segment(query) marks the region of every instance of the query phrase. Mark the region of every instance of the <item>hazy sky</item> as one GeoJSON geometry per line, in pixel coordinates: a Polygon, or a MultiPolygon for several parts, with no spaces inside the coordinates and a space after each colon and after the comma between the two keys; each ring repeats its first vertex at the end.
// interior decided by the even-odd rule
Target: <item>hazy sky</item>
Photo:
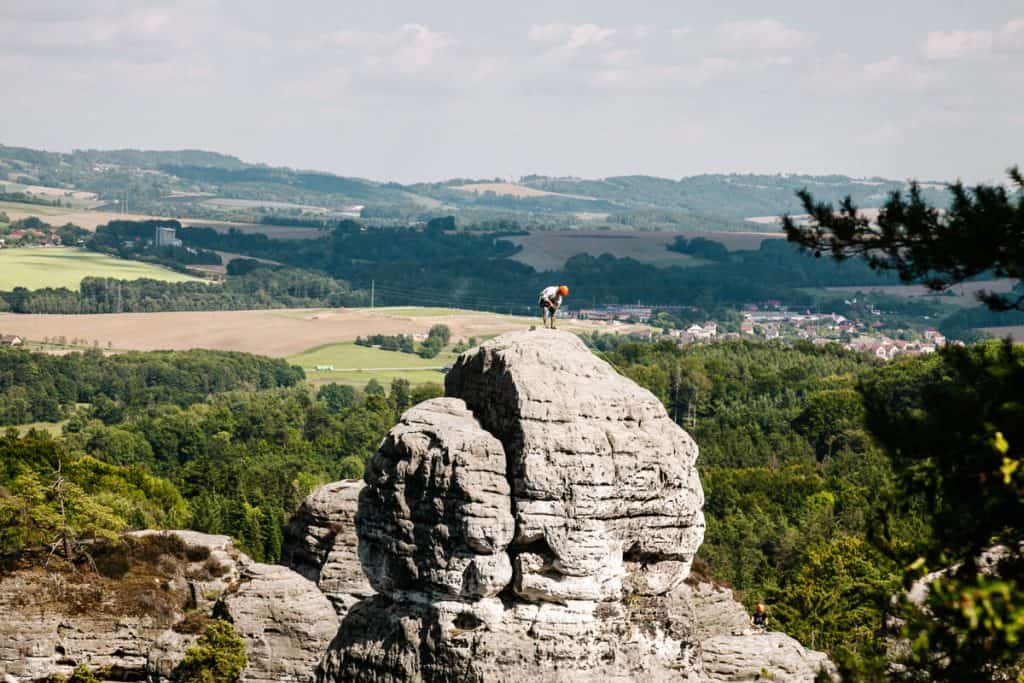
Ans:
{"type": "Polygon", "coordinates": [[[200,148],[238,155],[247,160],[402,182],[453,177],[512,177],[532,173],[597,177],[635,172],[673,177],[708,172],[825,172],[976,181],[1002,177],[1006,166],[1024,162],[1024,4],[1023,0],[748,1],[703,2],[623,0],[475,2],[424,1],[166,2],[0,0],[0,143],[68,151],[75,148],[200,148]]]}

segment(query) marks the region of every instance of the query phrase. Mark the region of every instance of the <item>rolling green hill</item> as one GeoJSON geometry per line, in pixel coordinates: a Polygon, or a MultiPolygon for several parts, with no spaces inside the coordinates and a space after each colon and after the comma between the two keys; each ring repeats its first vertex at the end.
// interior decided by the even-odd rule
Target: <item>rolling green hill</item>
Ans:
{"type": "MultiPolygon", "coordinates": [[[[606,227],[684,231],[735,231],[757,229],[756,224],[744,222],[745,218],[801,211],[794,192],[806,186],[817,198],[835,201],[850,194],[861,207],[878,207],[890,192],[905,188],[905,182],[880,178],[859,179],[842,176],[712,174],[673,179],[637,175],[592,179],[528,176],[517,182],[463,179],[405,185],[246,162],[235,157],[206,151],[79,150],[66,154],[0,145],[0,181],[41,186],[55,190],[74,190],[95,193],[100,208],[117,209],[126,197],[131,211],[156,215],[241,221],[304,221],[311,224],[357,216],[374,225],[406,225],[448,214],[457,214],[462,225],[486,229],[584,227],[606,227]]],[[[941,206],[948,200],[941,183],[927,183],[925,197],[941,206]]]]}
{"type": "Polygon", "coordinates": [[[32,289],[65,287],[76,291],[82,279],[89,276],[116,278],[126,280],[145,278],[169,282],[203,281],[199,278],[186,275],[152,264],[118,258],[77,248],[28,248],[0,250],[0,291],[9,291],[17,287],[32,289]]]}

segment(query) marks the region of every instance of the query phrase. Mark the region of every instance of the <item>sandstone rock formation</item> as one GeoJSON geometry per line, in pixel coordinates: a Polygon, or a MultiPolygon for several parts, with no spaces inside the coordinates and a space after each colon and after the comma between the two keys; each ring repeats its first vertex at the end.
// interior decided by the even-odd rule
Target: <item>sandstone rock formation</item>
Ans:
{"type": "Polygon", "coordinates": [[[100,574],[44,571],[31,563],[0,577],[0,681],[22,683],[70,673],[78,662],[107,670],[110,680],[166,681],[207,620],[215,616],[231,620],[245,644],[248,663],[244,682],[354,681],[543,681],[811,681],[819,670],[836,677],[830,661],[782,634],[747,635],[747,614],[728,589],[692,578],[689,571],[704,534],[703,494],[695,466],[697,446],[669,417],[656,397],[618,374],[572,335],[548,330],[506,334],[462,355],[446,379],[447,397],[429,400],[408,410],[386,437],[362,481],[327,484],[307,498],[287,528],[283,567],[254,563],[225,537],[188,532],[141,532],[126,539],[127,554],[99,558],[100,574]]]}
{"type": "Polygon", "coordinates": [[[328,484],[311,493],[304,501],[285,529],[282,562],[317,585],[331,601],[341,617],[353,603],[375,594],[359,561],[355,522],[359,495],[365,484],[362,480],[346,480],[328,484]]]}
{"type": "Polygon", "coordinates": [[[313,583],[287,568],[256,563],[235,549],[229,537],[187,531],[130,533],[120,548],[96,557],[99,575],[84,571],[55,572],[27,564],[0,577],[0,681],[24,683],[69,675],[78,663],[103,672],[111,680],[165,681],[197,637],[196,633],[214,614],[233,621],[246,646],[248,664],[242,679],[248,682],[308,681],[339,624],[332,605],[313,583]]]}
{"type": "Polygon", "coordinates": [[[546,330],[504,335],[462,355],[446,379],[446,398],[430,400],[409,410],[388,435],[367,471],[356,517],[360,561],[377,595],[352,605],[318,671],[319,681],[605,681],[754,680],[768,673],[778,680],[810,680],[819,667],[832,671],[823,654],[806,652],[797,642],[781,634],[745,637],[746,615],[727,591],[686,583],[692,561],[703,537],[703,494],[695,466],[697,446],[669,417],[656,397],[614,371],[572,335],[546,330]]]}

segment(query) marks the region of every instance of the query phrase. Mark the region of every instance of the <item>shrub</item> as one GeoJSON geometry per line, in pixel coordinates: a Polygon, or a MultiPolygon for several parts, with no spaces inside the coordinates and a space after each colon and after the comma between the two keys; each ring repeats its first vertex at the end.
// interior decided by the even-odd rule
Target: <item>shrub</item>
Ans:
{"type": "Polygon", "coordinates": [[[247,663],[244,648],[244,643],[237,635],[233,627],[229,622],[219,620],[206,627],[197,644],[187,650],[184,658],[173,671],[171,679],[177,683],[234,683],[240,680],[241,674],[247,663]]]}

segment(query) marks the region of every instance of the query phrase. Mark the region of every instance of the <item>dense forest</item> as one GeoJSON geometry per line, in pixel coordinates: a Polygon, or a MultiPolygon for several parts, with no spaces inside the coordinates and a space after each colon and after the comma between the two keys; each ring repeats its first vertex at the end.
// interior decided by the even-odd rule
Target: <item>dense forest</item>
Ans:
{"type": "Polygon", "coordinates": [[[135,353],[104,357],[98,351],[57,357],[21,351],[1,351],[0,356],[0,414],[7,424],[59,418],[63,426],[59,437],[33,429],[22,435],[10,428],[0,440],[0,555],[10,559],[22,549],[53,541],[54,535],[74,534],[75,541],[112,536],[123,529],[184,527],[233,535],[252,557],[273,562],[279,557],[283,526],[305,495],[319,484],[345,477],[359,477],[383,436],[406,407],[442,392],[437,384],[412,388],[403,379],[393,382],[389,391],[373,382],[363,391],[328,384],[312,397],[300,369],[279,361],[242,354],[201,351],[135,353]],[[63,499],[55,498],[53,485],[59,478],[63,499]],[[58,520],[60,503],[65,504],[66,516],[58,520]]]}
{"type": "Polygon", "coordinates": [[[129,409],[164,403],[185,407],[205,399],[209,394],[235,390],[256,390],[294,386],[306,377],[301,369],[279,360],[237,352],[196,350],[140,353],[132,352],[107,356],[98,350],[60,355],[54,355],[11,349],[0,354],[0,426],[41,421],[57,421],[66,418],[78,402],[93,404],[92,410],[105,419],[129,409]]]}
{"type": "Polygon", "coordinates": [[[702,449],[699,464],[706,495],[707,535],[698,557],[706,574],[739,590],[746,603],[767,602],[778,625],[810,647],[827,649],[850,680],[887,680],[891,640],[902,635],[912,641],[909,679],[965,680],[994,663],[1021,666],[1014,634],[1021,615],[1012,580],[986,579],[966,603],[956,590],[936,591],[929,608],[944,616],[939,623],[908,603],[893,599],[905,584],[932,569],[970,561],[999,539],[1019,540],[1024,501],[1017,460],[1024,427],[1024,348],[994,341],[884,364],[831,347],[795,346],[742,342],[681,347],[670,344],[619,344],[600,337],[591,340],[619,370],[659,395],[672,416],[689,428],[702,449]],[[908,624],[902,632],[894,616],[908,624]]]}

